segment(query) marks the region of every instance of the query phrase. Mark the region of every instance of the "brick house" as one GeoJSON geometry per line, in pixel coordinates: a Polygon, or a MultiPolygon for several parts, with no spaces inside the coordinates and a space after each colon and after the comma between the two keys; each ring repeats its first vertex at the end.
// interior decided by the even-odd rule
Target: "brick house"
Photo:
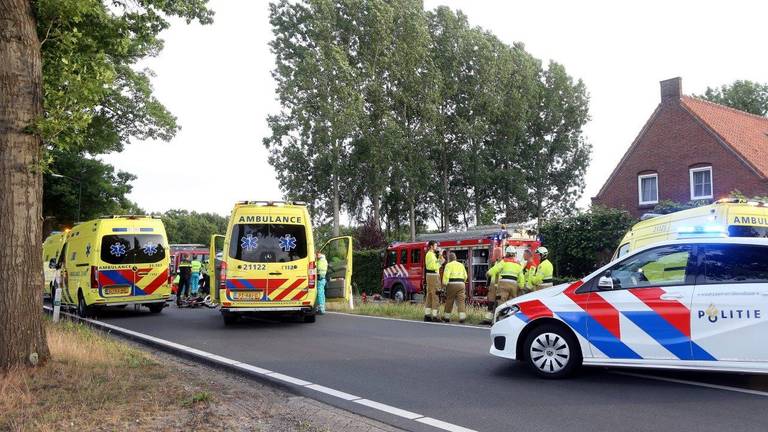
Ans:
{"type": "Polygon", "coordinates": [[[717,200],[737,189],[748,196],[768,196],[768,118],[754,115],[682,94],[681,77],[661,81],[661,102],[653,113],[592,202],[614,208],[624,208],[636,217],[648,212],[661,200],[670,200],[683,203],[694,200],[717,200]]]}

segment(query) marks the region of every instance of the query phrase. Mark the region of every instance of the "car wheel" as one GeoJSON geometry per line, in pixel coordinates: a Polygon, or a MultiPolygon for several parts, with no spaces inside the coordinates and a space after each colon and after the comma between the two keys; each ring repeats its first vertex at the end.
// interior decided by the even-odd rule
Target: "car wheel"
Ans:
{"type": "Polygon", "coordinates": [[[154,314],[161,313],[164,308],[165,304],[161,303],[156,303],[148,305],[150,312],[154,314]]]}
{"type": "Polygon", "coordinates": [[[235,324],[239,321],[239,316],[236,314],[226,312],[222,312],[222,316],[225,326],[229,326],[235,324]]]}
{"type": "Polygon", "coordinates": [[[88,318],[91,314],[91,309],[86,303],[82,294],[82,292],[78,292],[78,297],[77,312],[78,316],[82,318],[88,318]]]}
{"type": "Polygon", "coordinates": [[[582,364],[582,357],[578,343],[575,337],[560,325],[545,324],[533,330],[526,339],[525,348],[526,363],[538,375],[545,378],[563,378],[572,374],[582,364]]]}
{"type": "Polygon", "coordinates": [[[404,302],[406,297],[404,287],[401,285],[396,285],[393,289],[392,298],[396,303],[400,303],[404,302]]]}
{"type": "Polygon", "coordinates": [[[312,313],[310,314],[304,315],[303,319],[304,323],[312,323],[316,322],[316,314],[312,313]]]}

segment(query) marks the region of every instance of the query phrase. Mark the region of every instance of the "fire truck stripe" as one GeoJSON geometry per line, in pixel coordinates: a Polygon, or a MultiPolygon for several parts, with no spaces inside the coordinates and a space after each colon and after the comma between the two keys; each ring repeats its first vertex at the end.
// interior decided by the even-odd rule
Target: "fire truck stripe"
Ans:
{"type": "Polygon", "coordinates": [[[690,310],[684,305],[676,300],[660,300],[661,295],[665,294],[664,290],[660,288],[641,288],[637,289],[630,289],[629,291],[643,302],[655,312],[673,326],[686,337],[690,339],[691,335],[690,326],[690,310]]]}

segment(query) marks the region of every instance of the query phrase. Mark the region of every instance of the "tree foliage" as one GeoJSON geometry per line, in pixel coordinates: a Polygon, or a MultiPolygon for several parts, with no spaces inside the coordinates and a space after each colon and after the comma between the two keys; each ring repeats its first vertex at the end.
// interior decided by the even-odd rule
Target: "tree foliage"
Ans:
{"type": "Polygon", "coordinates": [[[701,97],[707,100],[760,116],[764,116],[768,115],[768,83],[763,84],[745,80],[738,80],[730,84],[719,87],[707,87],[704,93],[701,97]]]}
{"type": "Polygon", "coordinates": [[[202,213],[192,212],[185,210],[176,209],[174,210],[169,210],[159,215],[164,223],[169,243],[173,244],[177,243],[198,244],[210,245],[210,240],[212,234],[225,234],[228,224],[228,218],[212,213],[202,213]]]}
{"type": "Polygon", "coordinates": [[[550,259],[553,263],[556,275],[560,277],[583,277],[608,262],[623,236],[636,221],[625,210],[611,209],[593,205],[589,210],[570,216],[561,216],[550,219],[543,223],[540,230],[540,234],[544,243],[550,251],[550,259]]]}
{"type": "Polygon", "coordinates": [[[75,222],[89,220],[103,215],[118,214],[139,214],[143,211],[126,197],[132,188],[129,182],[135,179],[135,175],[122,171],[115,171],[114,167],[94,158],[85,157],[78,152],[51,150],[52,160],[49,173],[44,174],[43,209],[43,218],[55,218],[52,228],[71,227],[75,222]],[[51,174],[65,175],[65,178],[55,177],[51,174]]]}
{"type": "Polygon", "coordinates": [[[569,76],[562,65],[552,62],[545,68],[520,43],[508,45],[481,28],[471,26],[466,16],[443,6],[426,12],[420,0],[307,0],[295,2],[282,1],[270,5],[274,38],[270,44],[276,60],[275,76],[282,110],[268,119],[272,133],[264,141],[287,197],[309,201],[319,224],[332,219],[334,231],[339,232],[338,213],[343,209],[358,219],[384,225],[388,237],[398,237],[405,226],[410,238],[430,223],[442,230],[489,221],[521,221],[569,212],[583,191],[583,177],[592,151],[581,131],[588,118],[588,95],[583,83],[569,76]]]}

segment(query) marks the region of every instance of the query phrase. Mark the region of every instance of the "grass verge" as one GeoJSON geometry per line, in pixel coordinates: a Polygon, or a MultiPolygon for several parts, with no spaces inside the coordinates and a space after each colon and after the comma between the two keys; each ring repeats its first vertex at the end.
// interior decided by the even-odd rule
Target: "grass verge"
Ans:
{"type": "MultiPolygon", "coordinates": [[[[348,303],[336,303],[334,302],[326,304],[327,310],[341,312],[372,316],[377,316],[422,321],[424,316],[424,306],[420,303],[407,303],[409,302],[396,303],[388,301],[362,303],[360,298],[355,298],[355,305],[354,309],[350,309],[348,303]]],[[[467,305],[466,310],[467,315],[466,324],[481,324],[485,316],[487,308],[471,305],[467,305]]],[[[455,306],[451,317],[451,323],[458,323],[458,312],[455,306]]],[[[444,305],[441,305],[440,312],[440,317],[443,317],[444,305]]]]}

